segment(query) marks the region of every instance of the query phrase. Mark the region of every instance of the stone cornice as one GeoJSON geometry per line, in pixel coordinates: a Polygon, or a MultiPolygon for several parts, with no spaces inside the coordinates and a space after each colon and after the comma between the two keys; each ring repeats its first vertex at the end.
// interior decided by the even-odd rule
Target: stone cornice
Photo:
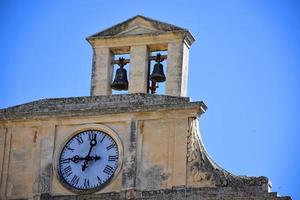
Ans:
{"type": "Polygon", "coordinates": [[[146,112],[166,110],[189,109],[194,109],[198,115],[202,114],[207,108],[205,104],[201,101],[195,102],[191,102],[189,98],[161,95],[137,94],[123,94],[121,95],[98,96],[59,98],[44,99],[15,106],[0,110],[0,121],[20,119],[31,119],[57,117],[89,116],[94,116],[108,114],[128,113],[139,112],[146,112]]]}
{"type": "Polygon", "coordinates": [[[181,41],[186,43],[189,47],[194,43],[195,39],[194,37],[189,31],[185,30],[176,30],[174,31],[169,31],[161,33],[162,32],[156,32],[148,33],[137,35],[128,35],[122,36],[124,35],[118,36],[120,35],[112,36],[104,36],[100,38],[87,38],[88,43],[89,42],[91,46],[95,48],[104,46],[111,47],[125,46],[136,45],[146,44],[150,45],[153,44],[170,42],[177,41],[181,41]]]}

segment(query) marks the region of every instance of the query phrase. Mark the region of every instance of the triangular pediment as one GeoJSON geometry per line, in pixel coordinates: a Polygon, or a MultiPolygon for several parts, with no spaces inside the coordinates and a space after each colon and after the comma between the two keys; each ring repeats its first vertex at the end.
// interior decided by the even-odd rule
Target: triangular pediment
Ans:
{"type": "Polygon", "coordinates": [[[131,35],[144,34],[149,33],[158,32],[159,30],[152,28],[147,27],[142,25],[138,25],[134,26],[130,28],[126,29],[123,31],[115,35],[131,35]]]}
{"type": "Polygon", "coordinates": [[[153,33],[160,33],[172,31],[177,31],[182,30],[186,31],[186,29],[170,24],[156,20],[151,19],[140,15],[138,15],[118,24],[111,27],[95,34],[87,38],[96,38],[107,37],[120,36],[133,35],[137,35],[153,33]]]}

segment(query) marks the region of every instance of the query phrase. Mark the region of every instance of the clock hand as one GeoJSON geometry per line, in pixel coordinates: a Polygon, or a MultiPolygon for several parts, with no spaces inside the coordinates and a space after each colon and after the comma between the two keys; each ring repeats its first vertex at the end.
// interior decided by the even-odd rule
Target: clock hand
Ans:
{"type": "Polygon", "coordinates": [[[82,171],[85,171],[86,168],[88,168],[88,162],[92,160],[96,160],[94,161],[101,159],[101,157],[96,155],[94,156],[90,156],[83,159],[85,160],[83,165],[82,166],[82,171]]]}
{"type": "Polygon", "coordinates": [[[90,148],[88,154],[85,158],[84,164],[82,166],[82,171],[86,171],[84,170],[88,167],[88,163],[90,160],[90,154],[93,148],[97,143],[97,142],[96,138],[97,134],[94,134],[94,138],[90,141],[90,148]]]}
{"type": "Polygon", "coordinates": [[[94,161],[101,159],[101,157],[96,155],[95,156],[91,156],[83,158],[80,158],[80,160],[84,160],[89,161],[96,160],[94,161]]]}
{"type": "Polygon", "coordinates": [[[77,155],[73,156],[72,158],[68,158],[61,161],[64,161],[69,160],[75,163],[77,163],[82,160],[86,160],[84,159],[86,158],[80,157],[77,155]]]}
{"type": "Polygon", "coordinates": [[[91,156],[90,159],[91,160],[96,160],[94,161],[101,159],[101,157],[96,155],[95,156],[91,156]]]}

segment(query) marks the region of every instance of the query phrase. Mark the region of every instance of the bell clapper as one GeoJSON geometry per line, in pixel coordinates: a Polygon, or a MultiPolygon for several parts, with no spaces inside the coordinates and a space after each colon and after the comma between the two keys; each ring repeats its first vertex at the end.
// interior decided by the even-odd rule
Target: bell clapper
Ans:
{"type": "Polygon", "coordinates": [[[156,93],[156,89],[159,88],[158,82],[157,84],[155,81],[151,81],[151,87],[149,88],[151,92],[151,94],[155,94],[156,93]]]}

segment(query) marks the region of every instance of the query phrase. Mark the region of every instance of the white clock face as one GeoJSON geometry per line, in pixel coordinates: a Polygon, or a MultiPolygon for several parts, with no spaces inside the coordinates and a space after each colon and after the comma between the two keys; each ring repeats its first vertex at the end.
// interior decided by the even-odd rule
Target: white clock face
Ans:
{"type": "Polygon", "coordinates": [[[95,130],[87,130],[77,134],[67,141],[60,154],[57,166],[59,177],[66,186],[76,192],[93,192],[100,189],[109,182],[118,167],[119,159],[119,150],[116,141],[109,135],[103,131],[95,130]]]}

